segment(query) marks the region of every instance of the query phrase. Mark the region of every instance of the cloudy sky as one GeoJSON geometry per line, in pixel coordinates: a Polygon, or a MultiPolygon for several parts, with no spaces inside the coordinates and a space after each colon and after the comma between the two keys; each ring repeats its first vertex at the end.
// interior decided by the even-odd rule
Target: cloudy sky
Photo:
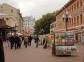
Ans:
{"type": "Polygon", "coordinates": [[[0,0],[0,4],[5,3],[7,3],[17,8],[19,8],[23,16],[28,16],[32,15],[33,16],[37,19],[38,19],[44,14],[49,13],[47,12],[52,12],[58,10],[65,4],[70,0],[0,0]]]}

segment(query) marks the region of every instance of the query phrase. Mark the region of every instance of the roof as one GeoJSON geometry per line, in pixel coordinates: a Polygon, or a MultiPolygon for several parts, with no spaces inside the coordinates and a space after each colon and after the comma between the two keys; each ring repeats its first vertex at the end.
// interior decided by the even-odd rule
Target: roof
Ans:
{"type": "Polygon", "coordinates": [[[18,10],[18,9],[9,4],[5,3],[4,3],[0,4],[0,5],[4,6],[2,5],[9,6],[10,6],[10,7],[15,9],[18,10]]]}
{"type": "Polygon", "coordinates": [[[77,0],[71,0],[63,6],[56,14],[57,15],[64,10],[66,9],[64,8],[66,8],[74,2],[77,0]]]}

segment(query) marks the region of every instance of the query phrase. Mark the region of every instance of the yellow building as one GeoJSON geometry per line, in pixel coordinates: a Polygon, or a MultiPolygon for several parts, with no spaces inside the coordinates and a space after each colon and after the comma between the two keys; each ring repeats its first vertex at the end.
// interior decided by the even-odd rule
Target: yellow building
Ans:
{"type": "Polygon", "coordinates": [[[14,28],[16,21],[15,23],[16,19],[15,19],[11,16],[7,15],[9,14],[0,13],[0,35],[4,41],[5,39],[6,41],[6,37],[9,32],[14,31],[15,27],[14,28]]]}
{"type": "Polygon", "coordinates": [[[19,9],[17,9],[8,4],[4,3],[0,5],[0,13],[4,13],[9,15],[16,19],[16,21],[15,21],[18,26],[17,27],[19,32],[21,32],[21,31],[23,27],[23,19],[19,9]]]}

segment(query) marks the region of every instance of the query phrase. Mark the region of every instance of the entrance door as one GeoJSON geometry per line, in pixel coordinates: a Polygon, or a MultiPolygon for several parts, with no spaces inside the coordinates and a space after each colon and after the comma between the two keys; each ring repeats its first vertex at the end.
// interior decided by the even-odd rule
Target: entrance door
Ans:
{"type": "Polygon", "coordinates": [[[81,34],[76,33],[76,38],[75,36],[77,43],[81,42],[81,34]]]}

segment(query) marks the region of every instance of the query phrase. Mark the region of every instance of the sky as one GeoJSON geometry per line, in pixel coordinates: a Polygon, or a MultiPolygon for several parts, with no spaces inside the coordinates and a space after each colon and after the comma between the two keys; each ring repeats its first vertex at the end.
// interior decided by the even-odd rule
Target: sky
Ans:
{"type": "Polygon", "coordinates": [[[51,13],[60,9],[70,0],[0,0],[0,4],[5,3],[7,3],[11,5],[16,8],[20,9],[20,13],[21,12],[23,17],[26,16],[31,16],[32,14],[33,18],[34,16],[36,20],[37,19],[41,18],[41,16],[47,13],[51,13]]]}

